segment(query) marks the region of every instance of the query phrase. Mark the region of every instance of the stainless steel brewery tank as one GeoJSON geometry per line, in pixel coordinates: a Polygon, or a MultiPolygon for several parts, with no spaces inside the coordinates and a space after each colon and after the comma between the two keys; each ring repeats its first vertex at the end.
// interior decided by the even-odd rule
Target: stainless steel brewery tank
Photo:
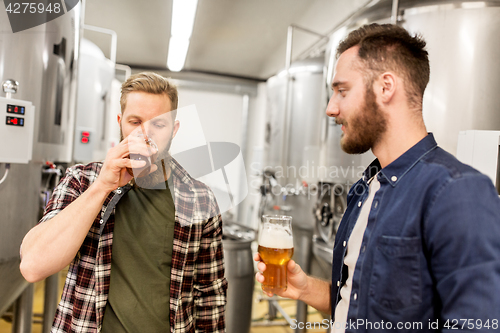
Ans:
{"type": "MultiPolygon", "coordinates": [[[[314,224],[314,219],[312,212],[316,199],[321,132],[323,121],[325,117],[326,95],[324,84],[324,57],[317,57],[295,62],[286,70],[271,78],[267,82],[266,142],[264,160],[264,185],[261,189],[263,197],[260,213],[273,214],[283,214],[292,216],[294,239],[294,259],[306,272],[310,272],[312,257],[312,240],[314,224]]],[[[297,302],[297,320],[303,322],[307,321],[307,305],[302,302],[297,302]]]]}
{"type": "MultiPolygon", "coordinates": [[[[431,69],[430,81],[424,94],[423,111],[424,118],[428,131],[433,132],[439,145],[455,155],[459,131],[472,129],[479,130],[500,130],[500,113],[498,109],[500,98],[498,91],[500,87],[500,46],[497,34],[500,28],[500,1],[461,1],[401,0],[399,4],[399,20],[401,25],[412,33],[420,33],[427,42],[431,69]]],[[[343,26],[333,33],[327,52],[328,76],[328,84],[330,84],[335,63],[335,51],[341,38],[345,37],[349,32],[365,24],[374,23],[390,23],[392,5],[393,1],[387,0],[378,3],[358,13],[343,26]]]]}
{"type": "MultiPolygon", "coordinates": [[[[0,207],[2,214],[0,221],[0,316],[22,292],[27,285],[19,270],[19,247],[26,232],[37,223],[40,201],[42,165],[45,161],[64,162],[71,162],[73,138],[79,40],[81,33],[82,6],[80,1],[71,11],[49,22],[24,31],[13,33],[5,10],[0,10],[0,83],[8,79],[13,79],[19,82],[18,92],[12,98],[30,101],[36,108],[34,141],[33,146],[33,160],[28,164],[12,164],[7,179],[0,186],[0,207]]],[[[0,171],[3,175],[3,165],[0,171]]]]}
{"type": "Polygon", "coordinates": [[[269,178],[272,173],[279,186],[274,186],[271,192],[275,199],[274,204],[268,205],[272,213],[272,206],[282,213],[293,216],[293,224],[306,229],[312,229],[314,224],[311,213],[315,198],[310,193],[309,185],[316,183],[321,134],[321,126],[324,115],[326,99],[323,84],[324,58],[319,57],[293,63],[290,68],[290,78],[285,70],[267,81],[266,144],[265,148],[264,169],[267,173],[265,177],[269,178]]]}

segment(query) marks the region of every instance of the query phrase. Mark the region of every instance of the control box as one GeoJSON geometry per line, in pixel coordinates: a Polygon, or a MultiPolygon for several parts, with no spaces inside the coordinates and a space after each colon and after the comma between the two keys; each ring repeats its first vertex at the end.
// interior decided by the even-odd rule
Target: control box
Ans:
{"type": "Polygon", "coordinates": [[[0,97],[0,163],[17,163],[26,164],[32,159],[33,139],[34,135],[35,109],[31,102],[15,99],[11,99],[0,97]]]}

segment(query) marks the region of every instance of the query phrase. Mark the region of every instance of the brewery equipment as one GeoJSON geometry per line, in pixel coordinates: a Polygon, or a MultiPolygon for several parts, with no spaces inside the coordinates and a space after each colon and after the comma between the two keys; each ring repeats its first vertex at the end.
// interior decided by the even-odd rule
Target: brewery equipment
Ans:
{"type": "Polygon", "coordinates": [[[4,98],[0,97],[0,141],[9,144],[3,144],[0,148],[0,163],[20,163],[27,164],[32,158],[33,137],[35,114],[35,110],[31,102],[8,98],[4,98]]]}
{"type": "Polygon", "coordinates": [[[253,292],[254,286],[254,274],[251,243],[255,238],[255,234],[254,230],[230,221],[224,221],[223,228],[223,241],[225,268],[225,276],[228,282],[226,313],[226,332],[234,332],[249,333],[251,324],[253,292]]]}
{"type": "Polygon", "coordinates": [[[349,32],[365,24],[374,23],[390,23],[395,21],[413,34],[417,33],[423,36],[427,44],[431,69],[430,80],[424,95],[423,106],[423,115],[428,132],[434,132],[437,143],[450,153],[456,154],[458,132],[465,130],[500,130],[500,114],[497,109],[500,99],[497,92],[500,85],[500,46],[492,42],[496,37],[495,32],[500,26],[500,0],[487,1],[425,0],[415,1],[407,0],[395,1],[397,8],[393,6],[393,1],[383,0],[365,8],[357,13],[333,32],[325,54],[328,68],[326,82],[330,87],[335,63],[335,55],[338,44],[349,32]],[[392,14],[393,8],[397,15],[392,14]]]}
{"type": "Polygon", "coordinates": [[[116,139],[112,142],[119,143],[119,129],[111,127],[114,123],[118,128],[116,117],[120,111],[112,108],[111,98],[119,99],[119,92],[114,92],[112,83],[115,75],[115,63],[111,60],[106,58],[100,48],[96,45],[83,37],[81,41],[80,64],[80,70],[86,74],[79,76],[78,83],[78,96],[76,118],[76,127],[74,135],[74,161],[87,163],[93,161],[103,160],[109,147],[107,143],[110,133],[110,128],[115,130],[113,134],[116,139]]]}
{"type": "Polygon", "coordinates": [[[263,166],[263,175],[265,188],[263,194],[268,197],[266,206],[260,210],[264,213],[282,213],[293,216],[293,223],[301,228],[311,230],[313,226],[313,221],[310,213],[315,200],[311,197],[308,185],[316,183],[321,130],[321,119],[323,118],[325,101],[323,86],[323,58],[315,58],[293,63],[289,69],[290,78],[285,71],[267,80],[266,142],[263,166]],[[290,133],[288,142],[284,133],[290,133]]]}
{"type": "MultiPolygon", "coordinates": [[[[0,160],[12,162],[8,175],[0,186],[0,207],[2,211],[0,241],[0,316],[21,295],[28,285],[19,272],[19,251],[21,242],[24,236],[37,222],[38,218],[42,176],[42,165],[49,161],[63,163],[69,163],[72,158],[74,122],[75,118],[77,70],[82,12],[82,5],[79,1],[71,10],[53,20],[26,30],[13,33],[6,11],[0,10],[0,84],[10,80],[18,82],[17,93],[0,91],[0,96],[9,98],[9,105],[17,106],[19,112],[21,105],[25,107],[25,115],[12,116],[9,129],[16,127],[23,131],[22,140],[4,139],[0,153],[0,160]],[[6,150],[6,146],[16,146],[20,149],[14,152],[6,150]],[[29,139],[29,126],[33,126],[31,143],[29,139]],[[18,153],[20,158],[14,161],[10,159],[18,153]],[[28,153],[30,144],[32,147],[31,161],[28,153]],[[22,120],[25,126],[19,126],[22,120]]],[[[28,289],[23,297],[19,298],[16,308],[15,328],[30,331],[32,291],[28,289]]],[[[6,125],[6,111],[2,108],[2,134],[6,125]]],[[[13,86],[7,82],[6,87],[13,86]]]]}
{"type": "MultiPolygon", "coordinates": [[[[314,219],[311,214],[315,201],[316,196],[314,185],[317,180],[317,169],[321,130],[321,120],[324,116],[325,96],[323,86],[323,73],[324,61],[323,57],[317,57],[295,62],[286,70],[270,78],[267,82],[267,98],[265,147],[263,163],[263,184],[261,188],[262,200],[258,215],[266,214],[270,215],[279,214],[293,216],[294,243],[295,253],[294,260],[298,262],[307,273],[310,267],[312,237],[314,225],[314,219]]],[[[297,308],[297,320],[306,322],[307,318],[307,304],[298,301],[297,308]]],[[[270,313],[275,312],[272,303],[270,303],[270,313]]]]}

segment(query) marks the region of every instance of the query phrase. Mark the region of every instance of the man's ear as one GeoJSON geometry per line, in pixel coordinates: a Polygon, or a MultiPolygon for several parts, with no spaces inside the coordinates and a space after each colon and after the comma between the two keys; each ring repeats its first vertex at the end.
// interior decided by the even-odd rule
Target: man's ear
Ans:
{"type": "Polygon", "coordinates": [[[180,125],[180,124],[179,120],[176,120],[174,124],[173,132],[172,136],[172,140],[175,137],[177,132],[178,132],[180,125]]]}
{"type": "Polygon", "coordinates": [[[389,72],[384,72],[386,73],[381,74],[378,82],[379,87],[377,87],[382,103],[386,104],[390,102],[394,96],[398,85],[398,81],[396,77],[393,73],[389,72]]]}
{"type": "Polygon", "coordinates": [[[117,116],[117,120],[119,125],[121,124],[121,114],[118,114],[117,116]]]}

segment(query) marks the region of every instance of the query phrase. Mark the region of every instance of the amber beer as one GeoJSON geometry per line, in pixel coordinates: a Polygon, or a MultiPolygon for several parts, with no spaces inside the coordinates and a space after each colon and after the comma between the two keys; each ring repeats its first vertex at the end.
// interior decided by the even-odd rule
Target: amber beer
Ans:
{"type": "Polygon", "coordinates": [[[264,280],[262,288],[265,292],[274,294],[287,290],[287,265],[293,254],[293,239],[291,227],[291,216],[272,216],[266,215],[262,217],[262,227],[259,236],[259,244],[258,251],[262,260],[266,265],[266,270],[263,272],[264,280]]]}
{"type": "Polygon", "coordinates": [[[286,267],[293,254],[293,248],[280,249],[264,247],[259,245],[258,250],[262,260],[266,263],[266,269],[263,273],[265,281],[262,285],[262,289],[266,292],[275,294],[280,291],[285,291],[287,288],[287,271],[286,267]]]}

